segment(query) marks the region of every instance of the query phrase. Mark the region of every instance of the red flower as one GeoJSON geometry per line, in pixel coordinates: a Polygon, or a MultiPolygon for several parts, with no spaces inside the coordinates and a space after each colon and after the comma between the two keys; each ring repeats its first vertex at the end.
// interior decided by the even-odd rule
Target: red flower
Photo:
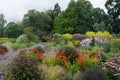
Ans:
{"type": "Polygon", "coordinates": [[[4,55],[5,54],[5,50],[2,48],[0,48],[0,54],[4,55]]]}

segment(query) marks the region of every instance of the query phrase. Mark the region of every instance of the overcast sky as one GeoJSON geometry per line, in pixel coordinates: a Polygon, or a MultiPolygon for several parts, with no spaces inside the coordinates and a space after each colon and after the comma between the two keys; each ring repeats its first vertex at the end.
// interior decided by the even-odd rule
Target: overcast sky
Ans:
{"type": "MultiPolygon", "coordinates": [[[[12,21],[20,21],[22,20],[25,13],[28,13],[26,12],[30,9],[35,9],[40,11],[44,11],[48,9],[53,9],[55,4],[58,3],[59,3],[60,6],[62,10],[65,10],[66,9],[68,4],[70,1],[71,0],[0,0],[0,13],[3,13],[5,15],[5,19],[9,22],[12,21]]],[[[104,3],[105,5],[106,0],[89,0],[93,5],[95,7],[99,7],[105,10],[104,3]]]]}

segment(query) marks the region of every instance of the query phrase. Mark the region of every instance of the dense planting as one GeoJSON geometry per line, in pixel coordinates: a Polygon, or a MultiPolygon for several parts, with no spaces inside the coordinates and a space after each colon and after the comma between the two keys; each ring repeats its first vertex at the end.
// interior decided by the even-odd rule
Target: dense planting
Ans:
{"type": "MultiPolygon", "coordinates": [[[[120,65],[120,60],[119,62],[120,52],[119,43],[119,39],[113,38],[112,38],[110,34],[106,32],[96,32],[98,33],[92,32],[87,32],[86,35],[78,34],[52,34],[49,35],[53,36],[53,39],[49,39],[49,41],[45,42],[44,41],[39,44],[29,48],[28,49],[26,45],[23,49],[19,48],[16,55],[12,57],[13,56],[8,56],[12,58],[11,59],[8,66],[2,67],[1,68],[2,72],[8,73],[6,74],[2,73],[6,79],[22,80],[25,79],[32,80],[30,79],[41,80],[89,80],[106,80],[110,79],[115,80],[119,80],[120,70],[119,71],[120,65]],[[80,42],[74,42],[78,40],[80,42]]],[[[13,49],[12,53],[15,49],[13,47],[14,44],[18,45],[18,46],[22,44],[26,44],[23,40],[24,40],[28,37],[22,38],[24,39],[20,41],[22,42],[15,41],[7,42],[2,42],[2,43],[0,47],[0,55],[7,55],[6,53],[8,50],[8,53],[11,48],[13,49]]],[[[33,40],[34,44],[40,42],[39,41],[37,42],[33,40]]],[[[29,42],[25,41],[30,44],[31,42],[30,40],[29,42]]]]}

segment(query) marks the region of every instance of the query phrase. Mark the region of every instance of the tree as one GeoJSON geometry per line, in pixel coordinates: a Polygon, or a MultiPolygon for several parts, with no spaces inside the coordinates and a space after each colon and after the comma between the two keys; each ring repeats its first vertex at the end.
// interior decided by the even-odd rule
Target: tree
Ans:
{"type": "Polygon", "coordinates": [[[9,23],[8,23],[4,30],[5,37],[6,36],[10,38],[16,38],[20,35],[22,34],[22,30],[21,30],[19,25],[17,23],[11,22],[9,23]]]}
{"type": "Polygon", "coordinates": [[[106,23],[105,24],[106,27],[110,22],[109,16],[105,13],[103,9],[97,8],[93,8],[91,15],[93,24],[96,23],[100,24],[102,22],[106,23]]]}
{"type": "Polygon", "coordinates": [[[0,14],[0,37],[4,36],[3,35],[4,26],[7,21],[4,19],[4,15],[2,14],[0,14]]]}
{"type": "Polygon", "coordinates": [[[60,16],[61,12],[61,9],[58,3],[56,3],[53,10],[51,9],[46,11],[45,13],[49,16],[50,16],[51,20],[50,19],[49,23],[51,27],[49,29],[50,33],[51,32],[54,26],[54,22],[56,17],[59,16],[60,16]]]}
{"type": "Polygon", "coordinates": [[[112,22],[113,32],[115,33],[119,33],[120,29],[120,0],[107,0],[105,6],[108,11],[108,13],[110,17],[112,22]]]}
{"type": "Polygon", "coordinates": [[[40,32],[44,31],[48,31],[50,28],[51,27],[49,23],[51,19],[50,16],[49,16],[43,12],[41,12],[34,10],[29,10],[27,14],[24,15],[23,22],[24,27],[30,27],[28,26],[33,27],[33,31],[37,34],[40,32]]]}
{"type": "Polygon", "coordinates": [[[93,25],[89,22],[91,22],[90,14],[92,10],[92,8],[93,8],[91,3],[89,1],[85,0],[79,0],[75,2],[76,1],[72,0],[71,1],[68,6],[66,10],[59,16],[55,19],[54,30],[52,31],[56,32],[65,33],[69,31],[70,31],[70,33],[84,33],[90,29],[90,25],[91,26],[93,25]],[[66,29],[71,29],[69,30],[68,30],[66,29]],[[71,32],[70,30],[71,30],[72,30],[71,32]]]}
{"type": "Polygon", "coordinates": [[[105,22],[103,21],[99,24],[100,23],[95,23],[93,26],[94,31],[98,32],[99,31],[105,31],[106,30],[105,26],[105,22]]]}
{"type": "Polygon", "coordinates": [[[54,7],[54,8],[53,12],[55,17],[59,15],[60,15],[61,11],[61,9],[58,3],[56,3],[54,7]]]}

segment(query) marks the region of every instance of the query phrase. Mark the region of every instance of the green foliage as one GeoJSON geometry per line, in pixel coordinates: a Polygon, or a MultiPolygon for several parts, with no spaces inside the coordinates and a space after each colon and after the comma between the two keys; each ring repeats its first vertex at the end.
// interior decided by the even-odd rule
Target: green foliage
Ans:
{"type": "Polygon", "coordinates": [[[9,42],[9,38],[2,37],[4,38],[0,38],[0,44],[7,42],[9,42]]]}
{"type": "Polygon", "coordinates": [[[3,33],[4,29],[4,26],[7,21],[4,19],[4,15],[2,14],[0,14],[0,37],[2,37],[4,32],[3,33]]]}
{"type": "Polygon", "coordinates": [[[76,33],[74,32],[79,33],[84,33],[91,28],[87,27],[91,25],[91,23],[87,23],[86,25],[86,20],[87,22],[91,21],[89,17],[90,17],[90,16],[89,12],[90,13],[92,9],[92,6],[90,2],[85,0],[80,0],[76,1],[72,0],[71,1],[68,6],[66,10],[63,12],[62,13],[62,14],[55,19],[55,21],[54,25],[55,25],[53,29],[53,32],[66,33],[76,33]]]}
{"type": "Polygon", "coordinates": [[[29,42],[29,40],[25,34],[21,35],[16,39],[17,44],[18,43],[25,43],[29,42]]]}
{"type": "Polygon", "coordinates": [[[103,33],[100,31],[99,31],[94,35],[97,36],[103,37],[103,33]]]}
{"type": "Polygon", "coordinates": [[[95,35],[95,32],[91,31],[87,31],[89,32],[86,32],[86,35],[91,38],[92,37],[95,35]]]}
{"type": "Polygon", "coordinates": [[[37,42],[38,40],[36,36],[34,34],[30,33],[28,34],[23,34],[19,36],[16,40],[16,43],[24,43],[33,42],[37,42]]]}
{"type": "Polygon", "coordinates": [[[54,7],[53,13],[55,17],[60,15],[61,11],[61,9],[58,3],[56,3],[54,7]]]}
{"type": "Polygon", "coordinates": [[[105,22],[102,21],[99,25],[99,23],[96,23],[92,26],[94,30],[94,31],[98,32],[96,31],[104,31],[105,29],[105,22]]]}
{"type": "Polygon", "coordinates": [[[72,41],[67,41],[67,46],[70,47],[74,48],[75,47],[72,41]]]}
{"type": "Polygon", "coordinates": [[[82,68],[85,69],[86,68],[95,66],[95,65],[97,61],[98,60],[95,61],[94,59],[93,63],[91,60],[93,59],[89,57],[91,56],[86,56],[88,57],[84,57],[86,58],[84,59],[82,68]]]}
{"type": "Polygon", "coordinates": [[[99,46],[95,46],[93,47],[92,48],[92,52],[94,53],[98,53],[96,52],[102,51],[102,48],[97,47],[99,46]]]}
{"type": "Polygon", "coordinates": [[[72,80],[72,73],[71,72],[64,69],[60,66],[48,66],[50,67],[43,65],[39,65],[42,66],[42,75],[41,76],[42,80],[72,80]]]}
{"type": "Polygon", "coordinates": [[[79,64],[76,62],[72,63],[74,64],[69,63],[65,65],[66,69],[73,72],[77,72],[79,69],[79,64]]]}
{"type": "Polygon", "coordinates": [[[105,6],[108,11],[109,16],[111,19],[112,26],[113,28],[113,32],[115,33],[119,33],[120,29],[120,23],[119,25],[120,19],[119,13],[120,15],[119,10],[120,12],[120,7],[119,4],[120,6],[120,1],[118,0],[107,0],[105,4],[105,6]]]}
{"type": "Polygon", "coordinates": [[[61,38],[68,39],[72,39],[72,35],[68,33],[61,35],[61,38]]]}
{"type": "Polygon", "coordinates": [[[107,53],[110,52],[111,52],[115,53],[120,52],[120,42],[119,41],[109,40],[111,41],[107,41],[107,42],[103,44],[103,51],[107,53]]]}
{"type": "Polygon", "coordinates": [[[32,27],[25,27],[23,30],[23,31],[25,34],[32,33],[33,33],[34,28],[32,27]]]}
{"type": "Polygon", "coordinates": [[[15,43],[16,42],[16,38],[9,38],[10,42],[15,43]]]}
{"type": "Polygon", "coordinates": [[[10,63],[8,68],[9,74],[10,74],[9,79],[14,80],[41,80],[40,75],[41,71],[39,70],[37,66],[38,65],[38,61],[37,63],[36,59],[33,58],[25,55],[18,55],[18,56],[14,58],[12,62],[10,63]]]}
{"type": "Polygon", "coordinates": [[[112,36],[109,32],[105,31],[104,30],[103,35],[104,37],[111,38],[112,36]]]}
{"type": "Polygon", "coordinates": [[[103,32],[99,31],[95,33],[96,32],[91,31],[88,31],[87,33],[86,31],[86,35],[91,38],[92,37],[96,37],[94,36],[99,37],[111,38],[112,36],[109,32],[105,31],[103,32]]]}
{"type": "Polygon", "coordinates": [[[49,32],[45,31],[40,33],[39,32],[38,39],[41,40],[43,42],[45,42],[53,39],[53,34],[49,32]]]}
{"type": "Polygon", "coordinates": [[[44,60],[43,59],[43,64],[47,65],[48,66],[56,66],[57,64],[56,60],[54,56],[46,56],[44,60]]]}
{"type": "Polygon", "coordinates": [[[22,30],[21,30],[19,25],[17,23],[11,22],[9,23],[8,23],[4,30],[4,35],[10,38],[16,38],[20,35],[22,34],[22,30]]]}
{"type": "Polygon", "coordinates": [[[49,16],[43,12],[40,12],[36,10],[29,10],[27,14],[24,15],[23,22],[24,27],[30,27],[34,28],[33,32],[34,30],[35,34],[37,34],[42,31],[50,31],[48,30],[52,28],[51,27],[49,23],[51,20],[50,16],[49,16]]]}
{"type": "Polygon", "coordinates": [[[32,46],[36,44],[33,42],[27,42],[25,43],[17,43],[11,44],[12,49],[15,50],[26,48],[32,46]]]}
{"type": "Polygon", "coordinates": [[[11,45],[12,49],[15,50],[22,49],[27,47],[27,45],[23,44],[21,44],[15,43],[11,45]]]}

